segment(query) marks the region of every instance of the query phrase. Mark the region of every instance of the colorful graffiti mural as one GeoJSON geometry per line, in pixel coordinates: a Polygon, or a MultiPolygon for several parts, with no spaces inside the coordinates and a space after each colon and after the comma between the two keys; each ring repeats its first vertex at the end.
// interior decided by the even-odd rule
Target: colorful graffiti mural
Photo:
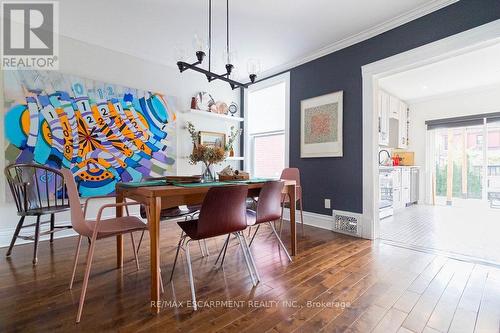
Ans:
{"type": "Polygon", "coordinates": [[[5,152],[6,163],[19,163],[34,162],[58,168],[65,167],[71,169],[75,175],[81,196],[103,195],[113,193],[117,182],[138,181],[145,177],[153,177],[175,173],[176,140],[175,131],[176,115],[172,107],[173,99],[161,94],[114,85],[49,71],[4,71],[4,86],[6,107],[5,122],[5,135],[8,142],[5,152]]]}

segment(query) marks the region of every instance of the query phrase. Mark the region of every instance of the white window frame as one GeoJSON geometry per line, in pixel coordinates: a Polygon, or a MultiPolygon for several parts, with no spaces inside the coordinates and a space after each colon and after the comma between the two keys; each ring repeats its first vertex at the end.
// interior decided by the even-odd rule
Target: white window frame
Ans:
{"type": "Polygon", "coordinates": [[[244,164],[244,169],[253,176],[254,172],[254,164],[255,158],[253,150],[253,138],[256,136],[266,136],[275,134],[275,135],[283,133],[283,131],[277,131],[257,133],[250,135],[248,128],[249,112],[248,103],[248,95],[249,93],[264,89],[278,84],[285,83],[285,127],[284,131],[285,143],[285,168],[289,167],[289,130],[290,108],[290,73],[286,71],[286,73],[275,76],[256,83],[250,86],[244,92],[244,157],[245,155],[244,164]]]}

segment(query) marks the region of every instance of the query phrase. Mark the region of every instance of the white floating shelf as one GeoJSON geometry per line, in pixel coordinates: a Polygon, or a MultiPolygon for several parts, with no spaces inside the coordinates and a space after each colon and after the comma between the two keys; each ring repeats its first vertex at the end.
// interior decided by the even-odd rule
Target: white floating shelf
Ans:
{"type": "Polygon", "coordinates": [[[217,118],[218,118],[225,121],[242,122],[244,121],[244,118],[229,115],[221,114],[214,113],[206,111],[194,109],[190,109],[182,113],[189,113],[206,117],[217,118]]]}
{"type": "Polygon", "coordinates": [[[227,157],[226,160],[231,161],[243,161],[244,159],[244,157],[227,157]]]}

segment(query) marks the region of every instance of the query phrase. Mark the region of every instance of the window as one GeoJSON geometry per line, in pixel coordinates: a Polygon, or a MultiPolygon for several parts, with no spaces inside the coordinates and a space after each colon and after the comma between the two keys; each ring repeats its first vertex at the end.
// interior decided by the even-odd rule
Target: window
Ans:
{"type": "Polygon", "coordinates": [[[277,133],[275,134],[271,134],[257,135],[253,136],[253,146],[254,156],[253,162],[254,168],[253,173],[255,177],[266,177],[279,178],[285,166],[284,154],[285,150],[285,140],[284,133],[277,133]]]}
{"type": "Polygon", "coordinates": [[[253,85],[246,92],[245,98],[247,114],[246,121],[246,161],[245,169],[249,171],[253,177],[278,178],[283,170],[287,165],[287,159],[288,145],[287,141],[288,125],[288,73],[253,85]]]}
{"type": "Polygon", "coordinates": [[[476,138],[476,145],[481,146],[483,145],[483,135],[477,135],[476,138]]]}

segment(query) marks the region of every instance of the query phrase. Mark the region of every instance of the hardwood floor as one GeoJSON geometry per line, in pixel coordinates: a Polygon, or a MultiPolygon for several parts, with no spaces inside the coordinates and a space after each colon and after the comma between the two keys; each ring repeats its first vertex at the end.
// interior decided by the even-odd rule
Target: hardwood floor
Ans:
{"type": "Polygon", "coordinates": [[[432,249],[453,255],[469,257],[500,265],[500,243],[497,238],[500,233],[500,209],[490,208],[488,203],[477,200],[463,200],[462,206],[441,206],[419,205],[411,206],[395,212],[393,216],[380,220],[380,238],[397,244],[408,245],[420,249],[432,249]]]}
{"type": "Polygon", "coordinates": [[[140,257],[142,265],[138,272],[135,267],[130,243],[125,244],[125,263],[122,270],[115,269],[115,247],[114,238],[98,242],[81,324],[74,324],[86,252],[82,250],[75,288],[69,292],[68,287],[76,238],[57,239],[51,248],[47,241],[40,244],[39,264],[34,268],[31,263],[31,244],[16,247],[10,260],[5,258],[5,249],[0,249],[0,332],[22,331],[83,332],[111,331],[252,332],[448,332],[500,332],[500,269],[451,259],[430,254],[349,237],[306,226],[304,237],[299,237],[299,254],[291,264],[278,249],[278,245],[267,230],[261,230],[252,248],[262,280],[254,289],[235,239],[230,245],[223,270],[214,270],[213,263],[223,242],[222,238],[209,241],[210,257],[202,259],[198,247],[192,246],[193,267],[198,300],[203,302],[195,313],[185,305],[190,298],[184,256],[176,270],[173,284],[167,283],[180,230],[174,223],[163,223],[161,241],[162,273],[165,284],[163,309],[159,315],[150,314],[149,293],[148,240],[141,246],[140,257]],[[174,308],[173,300],[183,305],[174,308]],[[229,300],[234,303],[217,304],[229,300]]]}

